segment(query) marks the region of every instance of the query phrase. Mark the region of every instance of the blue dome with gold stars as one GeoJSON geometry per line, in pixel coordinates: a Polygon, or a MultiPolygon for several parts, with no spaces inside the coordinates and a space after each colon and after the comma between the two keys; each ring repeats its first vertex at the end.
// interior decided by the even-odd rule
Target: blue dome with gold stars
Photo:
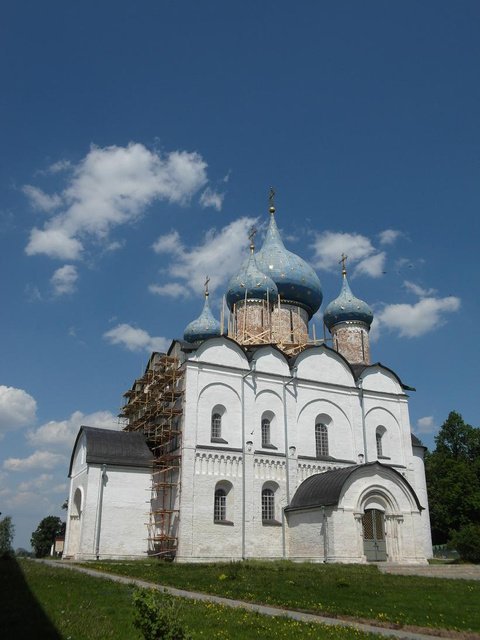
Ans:
{"type": "Polygon", "coordinates": [[[184,332],[184,340],[191,343],[201,341],[211,337],[220,336],[221,334],[221,329],[220,324],[214,317],[210,308],[208,296],[208,289],[205,292],[205,301],[203,309],[199,317],[188,324],[184,332]]]}
{"type": "Polygon", "coordinates": [[[258,269],[255,256],[253,252],[254,248],[253,243],[250,247],[251,253],[238,272],[229,280],[226,296],[226,301],[229,308],[232,312],[234,304],[245,299],[245,296],[249,300],[267,300],[273,303],[277,301],[278,295],[278,291],[274,281],[267,275],[258,269]]]}
{"type": "Polygon", "coordinates": [[[306,309],[310,318],[319,309],[323,298],[320,280],[312,267],[297,255],[287,250],[284,245],[274,218],[275,209],[272,205],[270,209],[270,222],[262,248],[256,255],[256,262],[259,269],[270,277],[276,285],[282,301],[287,303],[291,302],[306,309]]]}
{"type": "Polygon", "coordinates": [[[343,279],[342,287],[339,295],[336,299],[329,303],[324,312],[324,321],[329,330],[334,326],[340,323],[349,321],[352,322],[364,322],[369,328],[373,320],[373,313],[367,303],[354,296],[348,283],[345,269],[342,271],[343,279]]]}

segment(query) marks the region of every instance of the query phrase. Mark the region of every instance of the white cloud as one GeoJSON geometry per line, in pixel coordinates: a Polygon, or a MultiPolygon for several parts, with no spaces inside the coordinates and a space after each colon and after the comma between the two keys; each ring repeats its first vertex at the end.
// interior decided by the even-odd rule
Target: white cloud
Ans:
{"type": "Polygon", "coordinates": [[[36,415],[36,409],[37,405],[35,399],[25,391],[17,388],[0,385],[0,438],[3,437],[4,432],[23,427],[34,422],[36,415]]]}
{"type": "Polygon", "coordinates": [[[380,277],[384,272],[385,266],[386,256],[385,252],[381,252],[370,256],[360,261],[356,266],[354,271],[354,275],[365,275],[376,278],[380,277]]]}
{"type": "Polygon", "coordinates": [[[315,266],[324,270],[337,270],[342,253],[347,255],[349,259],[349,263],[358,261],[367,258],[376,252],[369,238],[356,233],[346,233],[326,231],[317,235],[313,246],[315,254],[315,266]]]}
{"type": "Polygon", "coordinates": [[[432,433],[435,429],[434,416],[425,416],[417,420],[417,427],[416,432],[422,434],[428,434],[432,433]]]}
{"type": "Polygon", "coordinates": [[[25,185],[22,190],[29,200],[33,208],[46,212],[50,212],[59,207],[62,203],[62,198],[57,194],[50,195],[38,188],[31,185],[25,185]]]}
{"type": "Polygon", "coordinates": [[[71,168],[71,163],[69,160],[63,159],[51,164],[46,171],[51,174],[56,174],[67,170],[71,168]]]}
{"type": "Polygon", "coordinates": [[[178,231],[172,230],[171,232],[160,237],[156,240],[152,246],[155,252],[159,254],[163,253],[182,254],[183,248],[178,231]]]}
{"type": "Polygon", "coordinates": [[[4,461],[3,468],[9,471],[29,471],[33,469],[47,469],[49,470],[57,465],[66,463],[67,459],[65,455],[44,451],[37,451],[25,458],[9,458],[4,461]]]}
{"type": "Polygon", "coordinates": [[[379,240],[381,245],[391,245],[400,237],[404,235],[402,231],[391,229],[386,229],[378,234],[379,236],[379,240]]]}
{"type": "Polygon", "coordinates": [[[217,192],[209,187],[207,187],[202,193],[199,200],[201,205],[205,208],[210,207],[214,208],[218,211],[222,210],[223,201],[226,193],[221,193],[217,192]]]}
{"type": "Polygon", "coordinates": [[[385,327],[390,330],[397,332],[402,337],[407,337],[411,338],[421,336],[443,325],[446,321],[444,317],[445,314],[457,311],[460,307],[461,302],[459,298],[452,296],[444,298],[423,298],[415,304],[394,304],[386,305],[381,311],[376,313],[376,318],[378,323],[381,328],[385,327]]]}
{"type": "Polygon", "coordinates": [[[218,231],[213,229],[207,232],[202,243],[194,247],[188,248],[184,246],[176,230],[161,237],[154,243],[154,250],[159,253],[169,253],[174,256],[168,269],[169,276],[175,280],[179,280],[198,297],[203,290],[205,276],[210,275],[210,290],[214,291],[218,286],[225,283],[237,270],[247,254],[248,242],[248,231],[257,220],[249,217],[242,217],[232,222],[218,231]]]}
{"type": "Polygon", "coordinates": [[[110,411],[99,411],[89,414],[85,414],[80,411],[76,411],[68,418],[61,421],[50,421],[35,429],[30,430],[27,435],[27,441],[31,446],[41,447],[45,446],[64,449],[68,451],[72,448],[76,437],[79,430],[82,425],[114,430],[119,428],[118,419],[110,411]]]}
{"type": "Polygon", "coordinates": [[[64,265],[64,266],[56,270],[51,279],[51,283],[53,287],[55,295],[59,296],[75,292],[78,275],[76,267],[72,265],[64,265]]]}
{"type": "Polygon", "coordinates": [[[60,160],[55,162],[51,164],[45,169],[40,169],[35,172],[35,175],[43,176],[48,175],[54,175],[59,173],[64,172],[72,168],[72,165],[70,161],[65,159],[60,160]]]}
{"type": "Polygon", "coordinates": [[[53,479],[53,475],[45,473],[31,480],[19,483],[16,489],[20,492],[26,492],[34,490],[37,490],[50,484],[53,479]]]}
{"type": "Polygon", "coordinates": [[[131,351],[148,351],[146,352],[157,351],[162,352],[167,350],[171,342],[168,338],[150,336],[145,330],[134,327],[128,324],[120,324],[102,335],[106,340],[115,345],[120,345],[131,351]]]}
{"type": "Polygon", "coordinates": [[[35,228],[31,230],[29,243],[26,248],[27,255],[44,254],[54,258],[75,260],[80,258],[83,248],[82,243],[78,240],[69,236],[67,232],[61,228],[57,228],[49,224],[47,228],[42,230],[35,228]]]}
{"type": "Polygon", "coordinates": [[[432,288],[426,289],[410,281],[405,280],[403,284],[404,288],[409,292],[414,294],[421,298],[426,298],[424,297],[432,296],[436,294],[436,290],[432,288]]]}
{"type": "MultiPolygon", "coordinates": [[[[49,196],[55,203],[61,198],[62,210],[48,220],[42,229],[32,229],[26,251],[28,255],[45,254],[51,257],[75,261],[81,257],[87,239],[108,243],[108,235],[114,227],[137,220],[154,200],[164,200],[172,203],[187,204],[193,195],[207,184],[207,164],[197,152],[175,151],[163,155],[149,150],[142,144],[132,142],[126,147],[113,146],[102,148],[93,146],[87,155],[73,170],[67,186],[60,195],[49,196]]],[[[40,201],[49,202],[41,197],[47,195],[37,189],[37,207],[40,201]]]]}
{"type": "Polygon", "coordinates": [[[154,285],[156,284],[149,285],[149,291],[157,295],[165,295],[169,296],[173,298],[177,298],[184,297],[189,294],[184,284],[181,284],[176,282],[172,282],[164,285],[154,285]]]}

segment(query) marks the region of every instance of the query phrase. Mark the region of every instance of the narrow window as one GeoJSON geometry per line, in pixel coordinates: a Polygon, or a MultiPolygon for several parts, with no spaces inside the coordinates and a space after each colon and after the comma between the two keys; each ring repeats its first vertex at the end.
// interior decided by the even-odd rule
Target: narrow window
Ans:
{"type": "Polygon", "coordinates": [[[383,455],[382,437],[383,435],[381,431],[377,430],[376,435],[376,441],[377,457],[382,457],[383,455]]]}
{"type": "Polygon", "coordinates": [[[221,438],[221,426],[222,418],[220,414],[218,413],[214,413],[212,414],[211,425],[211,438],[221,438]]]}
{"type": "Polygon", "coordinates": [[[226,492],[224,488],[220,488],[215,491],[214,504],[214,521],[217,522],[226,521],[226,492]]]}
{"type": "Polygon", "coordinates": [[[327,426],[323,423],[317,423],[315,426],[315,434],[316,456],[317,458],[327,456],[329,455],[328,446],[328,431],[327,426]]]}
{"type": "Polygon", "coordinates": [[[268,418],[264,418],[261,425],[262,429],[262,448],[271,444],[270,439],[270,430],[271,422],[268,418]]]}
{"type": "Polygon", "coordinates": [[[273,521],[275,518],[275,514],[274,491],[268,488],[262,490],[262,521],[273,521]]]}

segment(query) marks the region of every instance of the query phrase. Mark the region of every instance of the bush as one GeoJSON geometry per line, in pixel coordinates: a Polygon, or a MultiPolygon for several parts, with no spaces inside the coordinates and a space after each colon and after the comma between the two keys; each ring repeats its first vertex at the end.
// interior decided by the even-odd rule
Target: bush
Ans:
{"type": "Polygon", "coordinates": [[[449,547],[456,549],[459,554],[461,559],[470,562],[478,564],[480,561],[480,524],[471,523],[464,526],[458,531],[454,532],[449,543],[449,547]]]}
{"type": "Polygon", "coordinates": [[[156,590],[138,589],[133,592],[133,601],[135,613],[134,622],[135,627],[140,630],[146,640],[190,640],[190,636],[185,629],[182,623],[179,615],[180,607],[174,597],[167,594],[160,595],[156,590]]]}

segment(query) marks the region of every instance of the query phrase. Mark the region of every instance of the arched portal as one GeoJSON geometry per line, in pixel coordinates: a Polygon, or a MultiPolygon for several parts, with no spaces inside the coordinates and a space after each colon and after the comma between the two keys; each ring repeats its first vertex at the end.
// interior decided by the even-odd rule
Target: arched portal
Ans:
{"type": "Polygon", "coordinates": [[[366,509],[362,517],[363,542],[364,552],[367,562],[379,562],[387,560],[387,555],[385,529],[385,516],[384,511],[377,508],[366,509]]]}

